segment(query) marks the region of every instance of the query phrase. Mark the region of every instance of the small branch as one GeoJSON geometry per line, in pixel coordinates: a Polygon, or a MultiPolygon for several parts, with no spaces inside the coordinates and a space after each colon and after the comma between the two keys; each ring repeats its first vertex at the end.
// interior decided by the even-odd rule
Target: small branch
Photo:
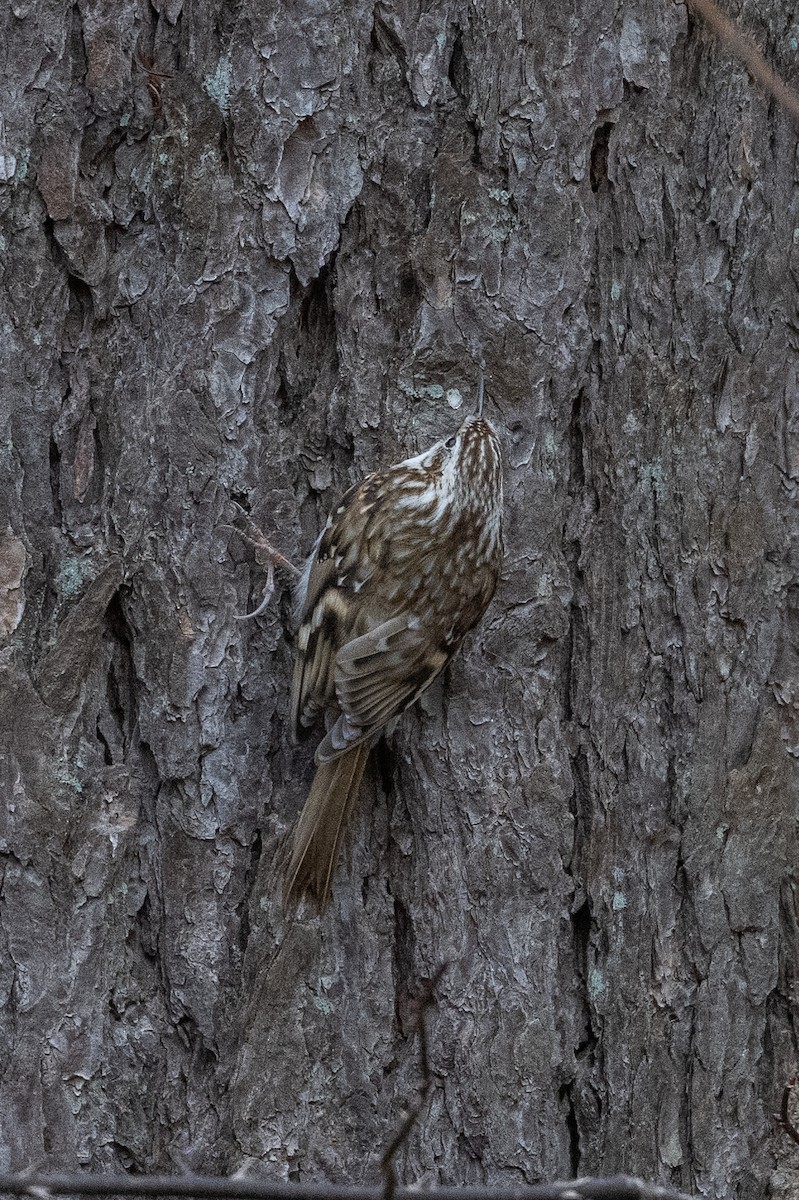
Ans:
{"type": "Polygon", "coordinates": [[[267,556],[267,564],[279,566],[295,577],[299,577],[301,572],[293,563],[267,541],[261,533],[257,538],[246,534],[234,526],[224,525],[220,528],[233,530],[246,542],[267,556]]]}
{"type": "Polygon", "coordinates": [[[751,37],[745,33],[723,13],[714,0],[687,0],[690,6],[717,35],[720,39],[745,66],[751,75],[795,121],[799,124],[799,95],[773,70],[751,37]]]}
{"type": "Polygon", "coordinates": [[[163,107],[161,93],[164,81],[173,78],[173,73],[156,69],[154,61],[144,61],[138,55],[134,54],[134,61],[147,76],[147,86],[151,101],[154,117],[158,118],[162,115],[163,107]]]}
{"type": "Polygon", "coordinates": [[[384,1195],[385,1200],[393,1200],[397,1192],[397,1176],[394,1161],[397,1153],[402,1145],[406,1143],[420,1116],[432,1086],[433,1080],[429,1059],[426,1020],[426,1011],[436,1003],[435,991],[446,969],[446,964],[440,964],[416,1001],[416,1030],[419,1040],[422,1083],[416,1104],[411,1107],[401,1124],[397,1133],[382,1156],[381,1165],[385,1180],[384,1195]]]}
{"type": "MultiPolygon", "coordinates": [[[[248,1179],[186,1175],[174,1176],[63,1174],[27,1174],[21,1175],[0,1175],[0,1195],[136,1196],[196,1198],[200,1200],[383,1200],[385,1193],[381,1187],[285,1184],[248,1179]]],[[[423,1200],[692,1200],[685,1194],[625,1176],[615,1176],[505,1189],[497,1187],[444,1187],[425,1190],[423,1200]]],[[[396,1200],[420,1200],[419,1189],[401,1187],[395,1192],[396,1200]]]]}
{"type": "Polygon", "coordinates": [[[240,505],[236,505],[240,515],[248,527],[250,533],[246,534],[233,525],[223,525],[222,528],[234,530],[242,539],[263,553],[267,559],[296,577],[302,572],[284,555],[271,544],[249,515],[240,505]]]}
{"type": "Polygon", "coordinates": [[[256,548],[256,557],[260,563],[259,553],[266,558],[267,578],[263,596],[256,609],[251,612],[233,616],[236,621],[245,621],[261,615],[268,606],[275,591],[274,572],[275,565],[280,567],[297,578],[301,573],[291,562],[291,561],[271,544],[245,511],[241,507],[237,506],[241,515],[251,531],[250,535],[245,533],[236,526],[226,524],[219,527],[235,532],[244,541],[256,548]]]}
{"type": "Polygon", "coordinates": [[[796,1077],[793,1077],[788,1080],[783,1091],[781,1105],[780,1113],[774,1115],[777,1123],[790,1138],[799,1144],[799,1130],[791,1116],[790,1111],[790,1102],[793,1091],[796,1084],[796,1077]]]}
{"type": "Polygon", "coordinates": [[[148,65],[136,54],[134,54],[134,60],[137,64],[148,76],[152,76],[161,79],[170,79],[174,77],[174,73],[156,70],[153,64],[148,65]]]}

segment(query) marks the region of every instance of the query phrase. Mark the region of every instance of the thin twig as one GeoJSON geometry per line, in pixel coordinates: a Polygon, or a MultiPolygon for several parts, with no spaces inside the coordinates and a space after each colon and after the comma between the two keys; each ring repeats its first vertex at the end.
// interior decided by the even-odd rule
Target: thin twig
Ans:
{"type": "Polygon", "coordinates": [[[246,542],[265,554],[267,559],[296,577],[300,575],[301,571],[284,555],[271,544],[249,515],[240,507],[240,513],[253,533],[248,535],[236,526],[224,524],[220,528],[233,530],[246,542]]]}
{"type": "Polygon", "coordinates": [[[774,1114],[776,1122],[790,1138],[799,1144],[799,1129],[791,1117],[790,1110],[790,1102],[793,1091],[796,1084],[796,1077],[791,1077],[786,1084],[782,1096],[780,1113],[774,1114]]]}
{"type": "Polygon", "coordinates": [[[714,0],[688,0],[691,7],[743,63],[753,78],[772,95],[779,105],[799,124],[799,95],[771,67],[751,37],[745,33],[729,18],[724,14],[714,0]]]}
{"type": "Polygon", "coordinates": [[[173,78],[173,73],[156,69],[152,59],[149,65],[134,53],[134,61],[147,75],[147,87],[153,110],[153,115],[157,119],[162,115],[163,105],[161,93],[164,81],[173,78]]]}
{"type": "MultiPolygon", "coordinates": [[[[39,1194],[40,1189],[51,1195],[92,1196],[135,1196],[197,1198],[201,1200],[383,1200],[384,1189],[379,1187],[288,1184],[238,1178],[180,1175],[173,1176],[65,1174],[54,1175],[26,1173],[18,1175],[0,1175],[0,1194],[23,1195],[39,1194]]],[[[504,1189],[496,1187],[452,1187],[431,1188],[423,1193],[425,1200],[692,1200],[688,1196],[668,1188],[646,1183],[628,1176],[614,1176],[504,1189]]],[[[420,1194],[416,1188],[402,1187],[396,1190],[395,1200],[419,1200],[420,1194]]]]}
{"type": "Polygon", "coordinates": [[[397,1177],[394,1159],[399,1149],[408,1139],[420,1116],[432,1086],[433,1078],[429,1061],[426,1019],[426,1011],[436,1003],[435,990],[446,969],[446,964],[440,964],[416,1001],[416,1029],[419,1039],[420,1064],[422,1083],[416,1103],[410,1108],[403,1120],[397,1133],[382,1156],[381,1165],[385,1181],[383,1200],[393,1200],[397,1193],[397,1177]]]}
{"type": "Polygon", "coordinates": [[[297,578],[300,572],[291,561],[271,544],[245,511],[237,505],[240,513],[253,532],[253,536],[245,533],[236,526],[224,524],[219,528],[234,531],[242,540],[255,547],[256,551],[266,557],[267,577],[263,597],[254,611],[240,615],[234,614],[234,620],[245,621],[261,615],[269,605],[275,590],[274,570],[277,565],[297,578]]]}
{"type": "Polygon", "coordinates": [[[134,60],[137,64],[147,75],[162,79],[170,79],[174,77],[174,73],[157,70],[152,65],[148,66],[137,54],[134,54],[134,60]]]}

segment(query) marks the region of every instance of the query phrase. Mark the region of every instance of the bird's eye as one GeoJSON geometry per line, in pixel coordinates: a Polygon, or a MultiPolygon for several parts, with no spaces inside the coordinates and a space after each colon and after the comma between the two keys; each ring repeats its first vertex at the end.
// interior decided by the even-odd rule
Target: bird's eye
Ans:
{"type": "Polygon", "coordinates": [[[447,450],[453,449],[456,443],[457,438],[457,434],[453,435],[444,442],[444,445],[447,450]]]}

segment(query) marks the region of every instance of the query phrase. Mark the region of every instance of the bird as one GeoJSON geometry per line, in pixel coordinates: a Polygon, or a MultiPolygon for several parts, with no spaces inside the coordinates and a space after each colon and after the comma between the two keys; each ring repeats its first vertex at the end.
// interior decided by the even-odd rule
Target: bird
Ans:
{"type": "Polygon", "coordinates": [[[284,882],[284,902],[290,907],[306,896],[322,911],[328,906],[342,839],[355,809],[369,753],[386,726],[419,698],[453,657],[467,632],[479,621],[494,595],[503,556],[502,524],[503,490],[500,442],[494,427],[483,415],[483,384],[481,375],[478,413],[465,419],[456,433],[415,456],[369,475],[349,489],[328,517],[297,584],[295,615],[298,625],[291,705],[293,736],[324,718],[326,731],[315,752],[315,777],[293,831],[284,882]]]}

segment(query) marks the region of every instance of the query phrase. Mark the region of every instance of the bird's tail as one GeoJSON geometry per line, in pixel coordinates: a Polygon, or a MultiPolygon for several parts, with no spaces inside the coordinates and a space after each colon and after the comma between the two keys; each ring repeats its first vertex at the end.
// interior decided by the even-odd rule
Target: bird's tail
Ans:
{"type": "Polygon", "coordinates": [[[309,794],[294,829],[291,855],[285,875],[284,902],[289,905],[307,895],[314,899],[320,911],[325,910],[330,898],[332,881],[342,837],[354,810],[371,745],[367,742],[358,745],[332,760],[318,764],[309,794]]]}

